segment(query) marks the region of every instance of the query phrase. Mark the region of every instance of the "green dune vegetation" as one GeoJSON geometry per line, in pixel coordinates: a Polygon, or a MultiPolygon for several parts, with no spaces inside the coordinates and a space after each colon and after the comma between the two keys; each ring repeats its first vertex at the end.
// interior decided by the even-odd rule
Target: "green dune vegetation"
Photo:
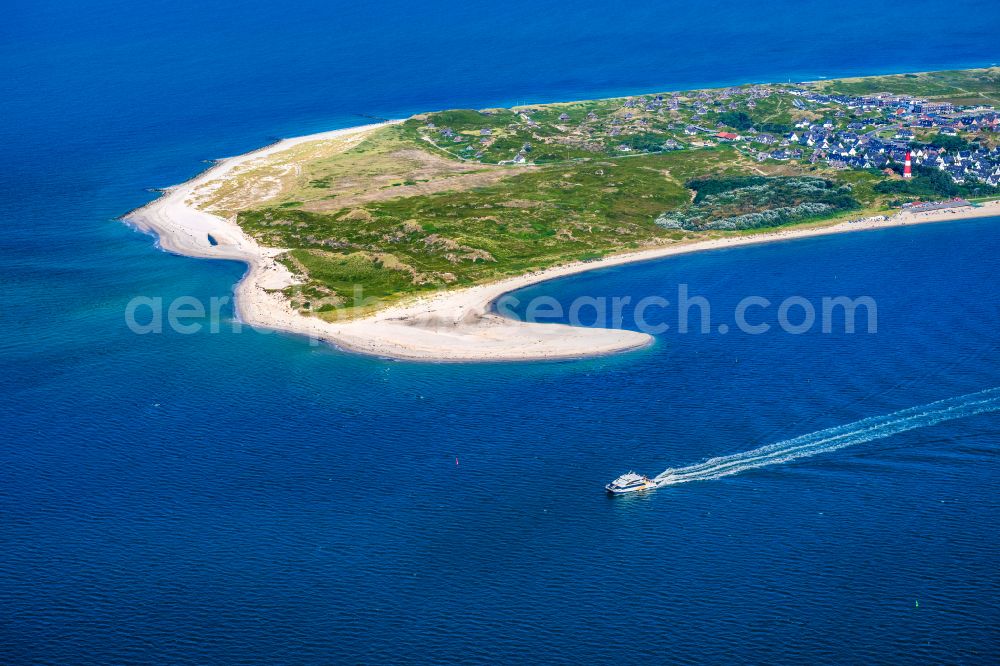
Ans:
{"type": "MultiPolygon", "coordinates": [[[[982,105],[1000,101],[1000,70],[988,69],[797,84],[758,85],[501,109],[453,110],[422,114],[360,135],[302,144],[256,164],[199,198],[200,206],[231,218],[264,245],[287,249],[281,259],[304,281],[287,292],[298,309],[324,317],[333,310],[369,311],[372,297],[382,304],[439,289],[473,285],[568,262],[590,260],[614,253],[795,224],[816,223],[883,213],[892,205],[937,190],[959,195],[974,186],[985,192],[992,187],[972,179],[946,187],[953,179],[922,166],[915,180],[902,184],[899,150],[940,139],[946,129],[920,121],[919,102],[982,105]],[[876,145],[888,161],[854,159],[861,144],[870,154],[876,145]],[[887,103],[860,103],[856,96],[879,96],[887,103]],[[845,136],[856,152],[848,156],[841,136],[845,136]]],[[[948,106],[934,116],[960,123],[952,135],[974,150],[995,147],[996,127],[963,127],[956,117],[974,107],[948,106]]]]}
{"type": "Polygon", "coordinates": [[[830,93],[865,95],[877,92],[910,95],[933,101],[972,106],[983,104],[1000,106],[1000,68],[994,68],[915,73],[882,76],[835,79],[814,84],[817,89],[830,93]]]}

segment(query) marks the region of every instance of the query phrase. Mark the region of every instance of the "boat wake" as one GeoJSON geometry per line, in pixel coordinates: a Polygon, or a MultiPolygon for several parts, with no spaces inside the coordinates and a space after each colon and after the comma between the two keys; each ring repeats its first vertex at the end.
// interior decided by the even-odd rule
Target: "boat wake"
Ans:
{"type": "Polygon", "coordinates": [[[693,465],[668,470],[652,479],[659,487],[692,481],[709,480],[740,473],[747,470],[788,462],[891,436],[898,433],[947,421],[1000,410],[1000,387],[909,408],[882,416],[872,417],[793,438],[748,451],[709,459],[693,465]]]}

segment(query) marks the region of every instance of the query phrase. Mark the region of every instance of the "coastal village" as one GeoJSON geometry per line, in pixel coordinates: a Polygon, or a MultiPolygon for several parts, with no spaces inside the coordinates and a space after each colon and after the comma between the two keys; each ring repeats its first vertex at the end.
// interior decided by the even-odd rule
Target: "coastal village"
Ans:
{"type": "Polygon", "coordinates": [[[956,185],[980,185],[985,195],[1000,185],[1000,115],[992,103],[961,104],[909,94],[880,93],[846,94],[824,91],[821,84],[750,85],[682,93],[645,95],[621,99],[472,112],[480,118],[431,113],[419,132],[424,140],[464,160],[504,164],[537,164],[602,155],[617,157],[731,144],[738,152],[758,163],[796,163],[838,170],[853,169],[880,172],[889,178],[903,178],[908,154],[913,168],[941,171],[956,185]]]}

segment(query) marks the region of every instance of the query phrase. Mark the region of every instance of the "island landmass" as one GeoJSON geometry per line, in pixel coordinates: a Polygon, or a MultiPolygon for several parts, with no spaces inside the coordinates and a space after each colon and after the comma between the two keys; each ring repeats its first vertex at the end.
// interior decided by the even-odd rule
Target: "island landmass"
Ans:
{"type": "Polygon", "coordinates": [[[507,108],[449,110],[285,140],[245,155],[227,159],[124,218],[138,227],[157,234],[161,248],[184,255],[245,261],[250,268],[236,289],[237,313],[247,323],[314,337],[348,350],[394,358],[444,361],[558,359],[614,353],[651,344],[651,336],[635,331],[523,322],[497,314],[491,305],[503,294],[539,282],[604,267],[723,247],[965,217],[1000,215],[1000,67],[780,84],[764,84],[507,108]]]}

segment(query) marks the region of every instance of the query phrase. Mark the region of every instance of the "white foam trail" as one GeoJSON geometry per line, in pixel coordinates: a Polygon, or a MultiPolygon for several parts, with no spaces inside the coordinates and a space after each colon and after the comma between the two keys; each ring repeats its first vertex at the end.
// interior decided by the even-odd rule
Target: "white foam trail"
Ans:
{"type": "Polygon", "coordinates": [[[975,393],[943,400],[822,430],[740,453],[708,459],[703,462],[681,468],[669,469],[653,479],[660,486],[693,481],[715,479],[752,469],[791,461],[883,438],[912,429],[929,426],[942,422],[988,412],[1000,411],[1000,386],[975,393]]]}

